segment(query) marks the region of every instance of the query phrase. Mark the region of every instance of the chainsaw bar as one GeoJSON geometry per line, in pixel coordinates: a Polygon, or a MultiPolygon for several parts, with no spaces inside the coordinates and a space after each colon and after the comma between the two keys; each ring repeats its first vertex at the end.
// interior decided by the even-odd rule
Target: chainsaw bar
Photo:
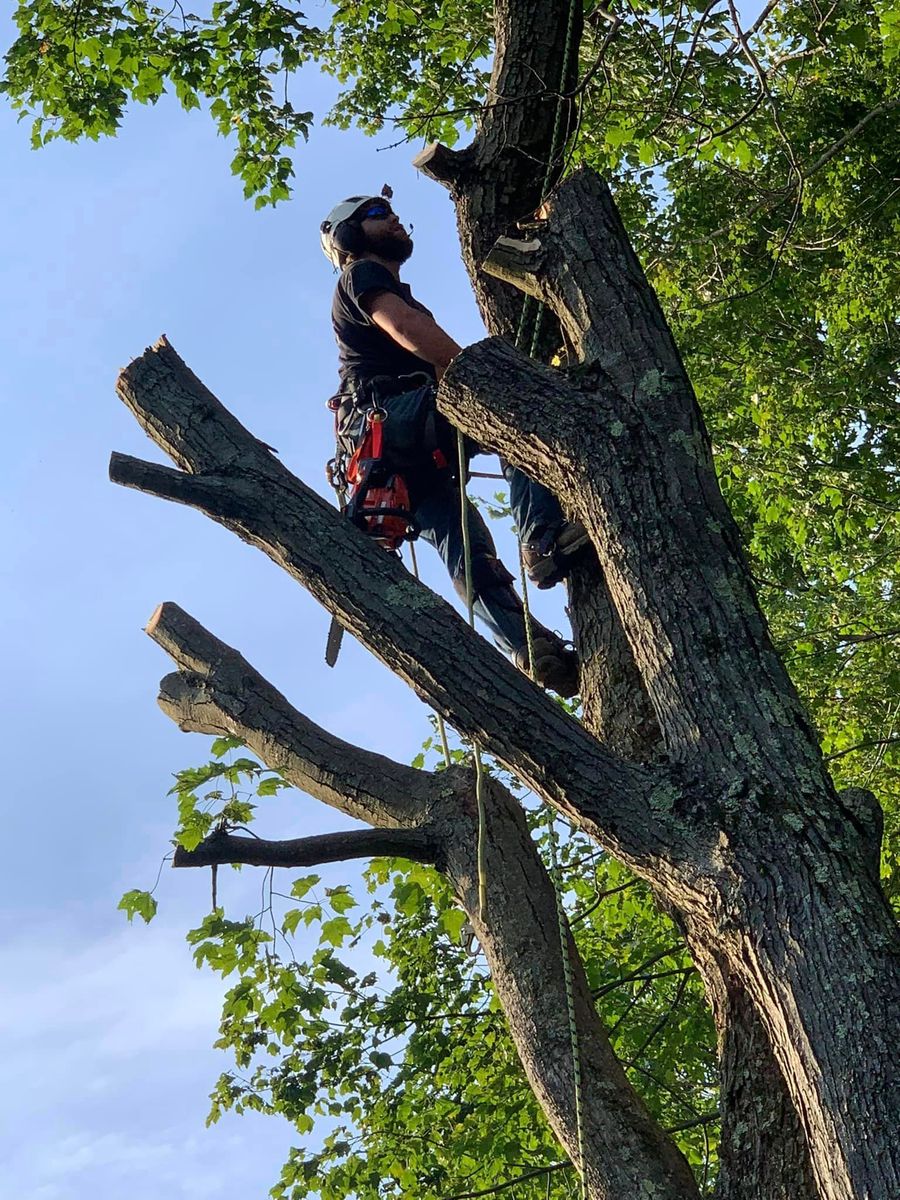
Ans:
{"type": "Polygon", "coordinates": [[[328,666],[333,668],[336,664],[340,651],[343,639],[344,628],[334,616],[331,621],[326,643],[325,656],[325,661],[328,666]]]}

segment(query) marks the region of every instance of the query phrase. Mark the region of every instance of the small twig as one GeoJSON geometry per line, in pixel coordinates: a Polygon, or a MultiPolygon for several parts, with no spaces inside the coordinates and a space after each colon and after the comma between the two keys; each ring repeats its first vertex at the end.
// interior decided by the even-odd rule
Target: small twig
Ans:
{"type": "Polygon", "coordinates": [[[569,1161],[565,1160],[535,1168],[521,1175],[489,1188],[455,1194],[447,1198],[447,1200],[474,1200],[478,1198],[496,1194],[515,1186],[527,1180],[557,1171],[571,1168],[573,1164],[569,1161]]]}
{"type": "Polygon", "coordinates": [[[900,736],[892,736],[888,737],[875,739],[867,739],[843,750],[825,756],[825,761],[830,762],[835,761],[845,756],[860,750],[890,746],[891,745],[900,743],[900,736]]]}
{"type": "MultiPolygon", "coordinates": [[[[611,43],[620,30],[623,24],[622,18],[618,16],[612,16],[610,26],[601,44],[595,59],[575,88],[570,94],[568,98],[574,98],[584,91],[593,77],[604,65],[606,53],[611,43]]],[[[717,3],[721,0],[712,0],[713,3],[717,3]]]]}
{"type": "Polygon", "coordinates": [[[622,884],[599,893],[594,900],[587,907],[572,915],[569,919],[570,928],[583,920],[593,912],[602,904],[604,900],[613,895],[629,889],[637,884],[638,880],[631,880],[622,884]]]}
{"type": "Polygon", "coordinates": [[[677,987],[670,1006],[657,1022],[631,1060],[627,1065],[633,1065],[646,1051],[655,1039],[668,1023],[681,1002],[688,983],[690,972],[685,972],[677,987]]]}
{"type": "Polygon", "coordinates": [[[716,1122],[721,1119],[721,1113],[717,1110],[707,1114],[702,1115],[666,1128],[665,1132],[671,1134],[684,1131],[695,1127],[708,1125],[716,1122]]]}
{"type": "MultiPolygon", "coordinates": [[[[772,0],[766,5],[752,26],[745,31],[744,36],[749,39],[757,33],[780,2],[780,0],[772,0]]],[[[738,38],[734,38],[729,45],[723,52],[723,58],[726,59],[734,53],[740,46],[740,42],[738,38]]]]}
{"type": "MultiPolygon", "coordinates": [[[[629,982],[652,980],[653,976],[647,974],[649,968],[666,957],[670,957],[683,951],[683,947],[679,944],[655,955],[628,974],[600,987],[592,992],[592,996],[596,999],[629,982]]],[[[689,968],[679,968],[680,971],[692,971],[694,967],[689,968]]]]}
{"type": "Polygon", "coordinates": [[[896,108],[900,105],[900,99],[885,101],[868,112],[857,124],[838,139],[811,164],[804,171],[804,177],[808,178],[819,170],[871,121],[877,116],[896,108]]]}

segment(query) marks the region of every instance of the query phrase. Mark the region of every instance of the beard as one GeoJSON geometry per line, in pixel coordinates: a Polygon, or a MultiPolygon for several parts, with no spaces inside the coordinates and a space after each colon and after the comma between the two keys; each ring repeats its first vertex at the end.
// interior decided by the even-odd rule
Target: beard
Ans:
{"type": "Polygon", "coordinates": [[[400,231],[385,231],[367,235],[366,242],[366,249],[391,263],[403,264],[408,260],[413,251],[413,242],[407,233],[400,231]]]}

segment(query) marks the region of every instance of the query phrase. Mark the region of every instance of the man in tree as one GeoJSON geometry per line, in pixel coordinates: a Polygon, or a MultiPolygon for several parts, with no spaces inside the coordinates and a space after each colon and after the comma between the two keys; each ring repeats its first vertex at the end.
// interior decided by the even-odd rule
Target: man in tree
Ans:
{"type": "MultiPolygon", "coordinates": [[[[323,252],[342,273],[334,294],[332,320],[339,351],[340,390],[337,413],[338,437],[343,446],[355,448],[365,433],[365,415],[375,404],[388,412],[384,435],[387,456],[405,473],[415,523],[422,537],[439,551],[458,592],[466,596],[466,575],[458,475],[452,468],[458,457],[452,427],[435,409],[435,386],[460,348],[400,279],[400,267],[412,255],[413,241],[385,198],[354,196],[336,206],[320,227],[323,252]]],[[[504,473],[510,486],[510,502],[529,578],[540,588],[548,588],[563,580],[588,541],[583,526],[565,519],[556,496],[518,470],[504,464],[504,473]]],[[[467,506],[475,609],[501,648],[526,672],[530,666],[523,604],[512,586],[513,577],[498,559],[491,534],[475,508],[467,506]]],[[[535,680],[567,697],[578,692],[578,658],[558,635],[534,621],[532,638],[535,680]]]]}

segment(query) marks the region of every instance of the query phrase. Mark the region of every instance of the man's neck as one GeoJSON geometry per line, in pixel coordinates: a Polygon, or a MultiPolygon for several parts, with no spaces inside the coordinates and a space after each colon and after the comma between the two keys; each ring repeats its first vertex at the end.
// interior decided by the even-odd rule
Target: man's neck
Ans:
{"type": "Polygon", "coordinates": [[[366,252],[359,257],[365,260],[377,263],[385,267],[391,274],[397,282],[401,282],[400,277],[400,264],[382,257],[374,253],[366,252]]]}

